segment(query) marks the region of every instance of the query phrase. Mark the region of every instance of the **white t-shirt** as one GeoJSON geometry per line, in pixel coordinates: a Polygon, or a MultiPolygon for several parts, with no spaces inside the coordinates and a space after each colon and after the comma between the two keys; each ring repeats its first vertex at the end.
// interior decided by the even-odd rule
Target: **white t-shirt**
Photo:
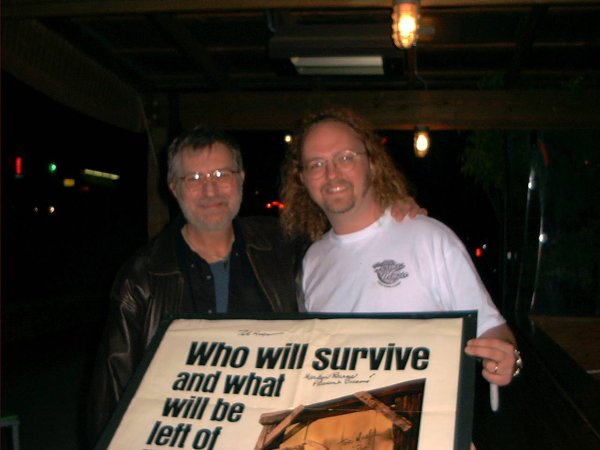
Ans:
{"type": "Polygon", "coordinates": [[[433,218],[422,216],[397,222],[387,210],[377,221],[366,228],[354,233],[338,235],[331,230],[309,248],[303,262],[303,288],[306,310],[310,312],[361,312],[365,313],[384,312],[425,312],[478,310],[477,336],[505,321],[493,303],[464,246],[451,229],[433,218]]]}

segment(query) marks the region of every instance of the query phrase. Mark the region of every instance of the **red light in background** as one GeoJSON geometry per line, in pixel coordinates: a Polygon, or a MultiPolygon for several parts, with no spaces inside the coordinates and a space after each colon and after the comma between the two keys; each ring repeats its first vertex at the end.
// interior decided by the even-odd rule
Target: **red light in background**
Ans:
{"type": "Polygon", "coordinates": [[[22,157],[18,156],[15,159],[15,166],[14,164],[15,172],[15,176],[20,177],[22,176],[22,157]]]}
{"type": "Polygon", "coordinates": [[[276,200],[266,204],[265,206],[267,209],[276,208],[282,209],[284,208],[284,204],[281,202],[276,200]]]}
{"type": "Polygon", "coordinates": [[[483,249],[481,247],[477,247],[475,250],[475,255],[478,259],[479,258],[483,256],[483,249]]]}

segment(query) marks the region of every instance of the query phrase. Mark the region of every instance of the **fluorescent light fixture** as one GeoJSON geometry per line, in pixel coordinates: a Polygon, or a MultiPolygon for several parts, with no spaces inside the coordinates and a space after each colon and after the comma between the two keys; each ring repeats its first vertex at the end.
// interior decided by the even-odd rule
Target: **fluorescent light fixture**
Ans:
{"type": "Polygon", "coordinates": [[[332,56],[320,57],[307,57],[293,56],[291,61],[300,75],[384,75],[383,64],[383,58],[380,56],[344,56],[336,57],[332,56]]]}
{"type": "Polygon", "coordinates": [[[105,179],[114,181],[119,180],[120,176],[116,174],[108,173],[90,169],[83,169],[83,174],[88,176],[105,179]]]}

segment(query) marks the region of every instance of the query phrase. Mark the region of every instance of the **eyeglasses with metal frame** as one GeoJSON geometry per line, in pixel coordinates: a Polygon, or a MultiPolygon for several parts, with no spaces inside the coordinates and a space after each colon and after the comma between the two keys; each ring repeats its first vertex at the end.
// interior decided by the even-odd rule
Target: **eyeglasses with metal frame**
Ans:
{"type": "Polygon", "coordinates": [[[225,169],[217,169],[207,173],[197,172],[183,176],[177,178],[182,181],[185,188],[191,191],[199,190],[204,182],[208,182],[210,181],[214,183],[218,186],[228,186],[232,181],[234,175],[240,173],[240,171],[231,169],[223,168],[225,169]]]}
{"type": "MultiPolygon", "coordinates": [[[[360,152],[352,150],[344,150],[334,155],[331,160],[333,163],[334,167],[343,172],[351,171],[355,166],[356,161],[358,156],[367,154],[364,152],[360,152]]],[[[329,162],[328,160],[320,158],[315,158],[304,163],[302,167],[307,177],[314,179],[318,179],[324,176],[329,162]]]]}

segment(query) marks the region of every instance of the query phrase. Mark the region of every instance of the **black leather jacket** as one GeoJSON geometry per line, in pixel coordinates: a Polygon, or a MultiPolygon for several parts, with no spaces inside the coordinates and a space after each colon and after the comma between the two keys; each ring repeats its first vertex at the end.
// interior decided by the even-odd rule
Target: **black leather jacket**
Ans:
{"type": "MultiPolygon", "coordinates": [[[[111,294],[109,311],[92,380],[87,417],[87,440],[91,443],[96,441],[111,415],[136,367],[165,315],[175,315],[186,312],[184,305],[189,305],[191,293],[186,284],[176,251],[177,240],[183,221],[176,221],[128,261],[121,269],[115,280],[111,294]]],[[[294,312],[298,310],[295,294],[294,272],[297,253],[291,243],[284,239],[276,219],[268,217],[236,218],[236,229],[241,230],[247,256],[258,283],[274,312],[294,312]]]]}

